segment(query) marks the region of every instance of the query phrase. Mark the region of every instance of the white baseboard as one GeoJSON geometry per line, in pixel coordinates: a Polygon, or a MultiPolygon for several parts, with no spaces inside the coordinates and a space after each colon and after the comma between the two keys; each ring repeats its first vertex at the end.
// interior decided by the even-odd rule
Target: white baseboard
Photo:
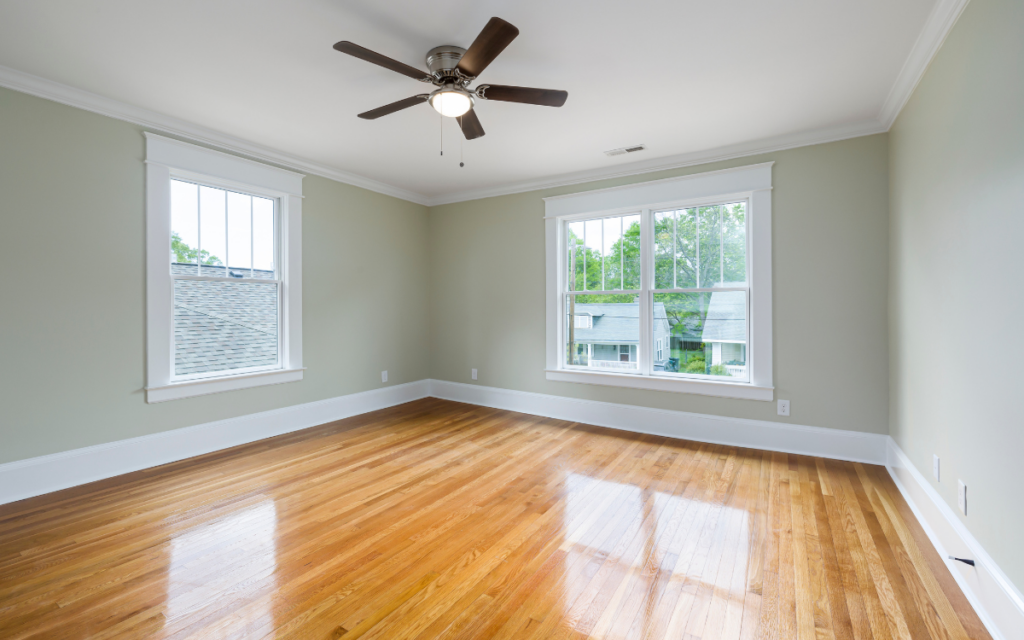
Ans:
{"type": "Polygon", "coordinates": [[[0,465],[0,504],[7,503],[193,457],[420,399],[428,396],[429,380],[414,382],[248,415],[158,433],[4,464],[0,465]]]}
{"type": "Polygon", "coordinates": [[[968,530],[960,519],[894,441],[889,437],[886,467],[937,551],[945,561],[956,581],[995,640],[1024,640],[1024,597],[968,530]],[[947,559],[949,555],[976,560],[975,567],[947,559]]]}
{"type": "Polygon", "coordinates": [[[888,436],[884,435],[727,417],[583,400],[558,396],[437,380],[430,380],[430,395],[439,398],[629,431],[711,443],[885,465],[888,436]]]}

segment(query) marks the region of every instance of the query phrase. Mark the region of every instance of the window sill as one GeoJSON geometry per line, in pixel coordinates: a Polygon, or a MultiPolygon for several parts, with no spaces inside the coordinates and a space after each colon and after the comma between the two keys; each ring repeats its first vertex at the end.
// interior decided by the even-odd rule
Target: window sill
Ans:
{"type": "Polygon", "coordinates": [[[773,401],[774,387],[756,386],[752,384],[710,381],[690,379],[675,379],[628,374],[620,374],[547,369],[545,374],[548,380],[579,383],[674,392],[763,401],[773,401]]]}
{"type": "Polygon", "coordinates": [[[146,388],[146,401],[150,404],[190,397],[261,386],[285,383],[302,380],[304,368],[296,369],[278,370],[173,383],[165,386],[146,388]]]}

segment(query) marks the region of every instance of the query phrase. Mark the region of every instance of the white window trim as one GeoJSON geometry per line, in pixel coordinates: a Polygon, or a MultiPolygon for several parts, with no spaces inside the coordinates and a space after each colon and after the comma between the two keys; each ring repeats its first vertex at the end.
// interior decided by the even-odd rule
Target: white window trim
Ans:
{"type": "Polygon", "coordinates": [[[297,381],[303,378],[302,351],[302,283],[301,263],[302,181],[304,175],[146,132],[146,202],[147,362],[146,401],[153,403],[238,389],[297,381]],[[172,381],[173,351],[173,285],[170,273],[171,219],[170,190],[173,177],[221,188],[250,193],[275,199],[279,216],[281,267],[281,369],[231,374],[199,379],[172,381]]]}
{"type": "MultiPolygon", "coordinates": [[[[698,394],[704,395],[766,401],[773,401],[771,212],[772,166],[771,162],[623,186],[545,198],[546,275],[546,376],[548,380],[698,394]],[[564,221],[639,212],[646,219],[654,209],[680,208],[713,202],[722,202],[736,198],[748,200],[748,263],[750,298],[748,360],[749,382],[673,378],[644,372],[629,374],[583,371],[566,367],[561,356],[563,306],[561,292],[566,269],[564,252],[559,249],[564,241],[564,221]]],[[[653,266],[652,232],[649,228],[642,238],[646,258],[641,265],[642,278],[648,278],[653,266]]],[[[650,327],[640,326],[640,358],[651,361],[650,327]]]]}

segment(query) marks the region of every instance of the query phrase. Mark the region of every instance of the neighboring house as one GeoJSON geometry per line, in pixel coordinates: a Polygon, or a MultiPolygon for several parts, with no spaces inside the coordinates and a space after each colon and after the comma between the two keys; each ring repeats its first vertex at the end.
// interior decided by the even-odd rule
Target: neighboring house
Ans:
{"type": "Polygon", "coordinates": [[[747,322],[746,315],[746,292],[740,291],[714,292],[711,297],[700,340],[710,347],[710,366],[724,365],[732,377],[746,377],[746,351],[747,322]]]}
{"type": "MultiPolygon", "coordinates": [[[[271,366],[278,362],[278,304],[276,283],[261,283],[259,279],[273,279],[273,271],[230,269],[229,276],[240,278],[236,281],[175,280],[174,307],[174,343],[175,375],[183,376],[212,372],[271,366]]],[[[196,265],[173,263],[172,274],[196,275],[196,265]]],[[[224,277],[226,272],[223,267],[203,267],[203,274],[224,277]]]]}
{"type": "MultiPolygon", "coordinates": [[[[639,324],[639,303],[577,303],[575,307],[574,338],[576,344],[577,364],[600,369],[634,370],[638,368],[639,324]]],[[[654,363],[657,370],[663,369],[670,355],[670,327],[663,303],[655,303],[654,314],[654,363]]]]}

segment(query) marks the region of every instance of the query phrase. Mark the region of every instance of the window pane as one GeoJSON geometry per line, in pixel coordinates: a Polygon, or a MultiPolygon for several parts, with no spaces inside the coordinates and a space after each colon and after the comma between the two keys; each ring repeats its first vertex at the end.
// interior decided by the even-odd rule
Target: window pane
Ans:
{"type": "Polygon", "coordinates": [[[603,231],[602,219],[584,221],[585,262],[584,266],[585,276],[585,290],[603,290],[603,265],[601,257],[602,229],[603,231]]]}
{"type": "Polygon", "coordinates": [[[188,280],[174,280],[174,374],[180,376],[257,367],[272,368],[278,363],[278,284],[271,283],[188,280]]]}
{"type": "MultiPolygon", "coordinates": [[[[199,222],[198,209],[198,185],[172,179],[171,184],[171,262],[178,265],[171,272],[189,272],[188,268],[181,265],[197,263],[199,222]]],[[[190,272],[195,275],[197,268],[192,268],[190,272]]]]}
{"type": "Polygon", "coordinates": [[[566,243],[567,271],[575,276],[570,278],[569,289],[575,291],[588,291],[634,289],[640,289],[640,215],[631,215],[566,223],[566,243]]]}
{"type": "Polygon", "coordinates": [[[622,216],[623,230],[623,238],[621,244],[621,250],[623,254],[624,276],[624,289],[636,290],[641,288],[641,276],[640,237],[641,218],[639,214],[622,216]]]}
{"type": "Polygon", "coordinates": [[[275,235],[274,200],[253,196],[252,200],[253,214],[253,259],[254,277],[261,278],[275,278],[275,235]]]}
{"type": "Polygon", "coordinates": [[[251,206],[252,196],[231,192],[227,192],[228,229],[228,257],[231,277],[249,277],[252,260],[252,234],[251,223],[252,213],[251,206]]]}
{"type": "Polygon", "coordinates": [[[697,286],[703,288],[717,286],[722,282],[721,277],[722,250],[721,237],[721,206],[716,206],[697,207],[699,246],[699,282],[697,286]]]}
{"type": "Polygon", "coordinates": [[[585,251],[583,247],[584,225],[582,221],[567,224],[566,236],[567,266],[570,276],[569,289],[575,291],[582,290],[584,286],[584,255],[585,251]]]}
{"type": "Polygon", "coordinates": [[[746,284],[746,202],[723,205],[722,225],[723,233],[724,279],[726,284],[746,284]]]}
{"type": "Polygon", "coordinates": [[[223,277],[227,274],[224,268],[226,253],[226,191],[204,186],[199,186],[199,193],[200,233],[199,240],[201,270],[202,275],[223,277]]]}
{"type": "Polygon", "coordinates": [[[654,371],[658,372],[717,377],[729,377],[744,381],[748,380],[746,349],[747,341],[747,292],[722,291],[718,292],[654,294],[654,324],[652,332],[655,348],[658,340],[667,341],[668,349],[663,349],[663,358],[654,362],[654,371]]]}
{"type": "Polygon", "coordinates": [[[624,256],[621,250],[621,243],[623,228],[623,220],[621,217],[607,218],[602,221],[603,230],[602,255],[604,263],[604,290],[621,290],[623,286],[623,274],[622,265],[624,256]]]}
{"type": "Polygon", "coordinates": [[[697,255],[697,209],[655,212],[655,288],[662,289],[696,287],[697,255]]]}
{"type": "Polygon", "coordinates": [[[565,356],[567,364],[601,371],[638,372],[637,347],[639,343],[639,305],[634,294],[605,294],[601,295],[566,295],[565,344],[565,356]],[[574,316],[589,316],[583,320],[574,320],[574,316]],[[589,328],[580,328],[584,324],[589,328]]]}

